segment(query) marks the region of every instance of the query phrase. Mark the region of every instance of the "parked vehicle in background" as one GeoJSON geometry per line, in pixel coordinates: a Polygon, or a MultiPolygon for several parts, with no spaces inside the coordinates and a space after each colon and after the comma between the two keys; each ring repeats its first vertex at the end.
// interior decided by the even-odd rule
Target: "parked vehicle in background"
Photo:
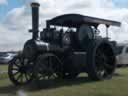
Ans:
{"type": "Polygon", "coordinates": [[[16,53],[11,53],[4,52],[0,53],[0,64],[6,64],[11,60],[12,60],[15,55],[16,57],[16,53]]]}
{"type": "Polygon", "coordinates": [[[116,55],[117,61],[117,66],[121,66],[128,65],[128,44],[119,44],[117,47],[117,57],[116,55]]]}

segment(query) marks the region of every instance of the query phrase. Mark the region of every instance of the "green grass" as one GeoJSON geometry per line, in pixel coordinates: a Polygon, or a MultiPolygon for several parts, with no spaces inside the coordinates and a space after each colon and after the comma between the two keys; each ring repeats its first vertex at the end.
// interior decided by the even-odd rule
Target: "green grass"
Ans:
{"type": "MultiPolygon", "coordinates": [[[[38,87],[34,85],[36,84],[32,84],[28,86],[17,87],[12,84],[8,78],[6,78],[0,79],[0,96],[17,96],[18,92],[20,95],[21,93],[25,96],[21,91],[18,90],[20,90],[25,91],[23,92],[27,94],[26,96],[128,96],[128,68],[121,68],[116,71],[117,75],[112,78],[112,80],[99,81],[95,82],[90,81],[85,77],[81,77],[74,80],[59,80],[52,82],[46,82],[40,86],[43,86],[39,88],[38,87]]],[[[6,75],[5,73],[4,75],[6,75]]]]}
{"type": "Polygon", "coordinates": [[[8,69],[8,65],[2,64],[2,65],[0,65],[0,73],[1,73],[0,75],[0,80],[2,80],[2,79],[6,79],[8,76],[7,76],[7,73],[6,73],[8,69]],[[6,71],[6,72],[5,72],[6,71]],[[2,72],[2,73],[1,72],[2,72]],[[2,74],[2,75],[1,75],[2,74]]]}
{"type": "Polygon", "coordinates": [[[5,64],[1,64],[0,67],[0,71],[7,71],[8,67],[9,66],[5,64]]]}

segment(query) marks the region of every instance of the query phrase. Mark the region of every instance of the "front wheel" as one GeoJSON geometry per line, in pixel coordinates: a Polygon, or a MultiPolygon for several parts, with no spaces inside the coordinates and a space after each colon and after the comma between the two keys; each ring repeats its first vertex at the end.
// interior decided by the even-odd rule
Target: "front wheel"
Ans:
{"type": "Polygon", "coordinates": [[[22,56],[19,56],[19,55],[15,57],[9,62],[8,70],[8,74],[11,81],[16,85],[21,85],[28,84],[32,81],[34,77],[32,76],[34,76],[33,73],[33,62],[29,62],[29,60],[25,58],[22,58],[22,56]]]}

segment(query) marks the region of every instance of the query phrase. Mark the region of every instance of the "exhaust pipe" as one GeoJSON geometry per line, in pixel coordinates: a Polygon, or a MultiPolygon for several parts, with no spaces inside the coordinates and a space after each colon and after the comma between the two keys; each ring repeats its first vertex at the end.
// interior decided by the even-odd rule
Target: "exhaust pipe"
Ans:
{"type": "Polygon", "coordinates": [[[38,36],[39,28],[39,8],[40,4],[38,3],[31,3],[32,11],[32,30],[29,31],[32,32],[32,38],[33,40],[37,40],[38,36]]]}

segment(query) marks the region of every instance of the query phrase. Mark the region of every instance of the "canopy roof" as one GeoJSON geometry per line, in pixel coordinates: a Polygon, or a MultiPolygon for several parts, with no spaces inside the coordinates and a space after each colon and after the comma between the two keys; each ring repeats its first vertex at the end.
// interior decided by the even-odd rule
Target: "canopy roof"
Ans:
{"type": "Polygon", "coordinates": [[[122,24],[120,22],[109,20],[102,19],[88,16],[86,16],[78,14],[63,14],[65,15],[58,16],[52,19],[47,21],[47,24],[50,25],[64,26],[71,27],[77,27],[81,25],[82,24],[88,24],[94,26],[98,26],[100,24],[104,24],[108,26],[112,25],[113,26],[118,26],[118,27],[122,24]]]}

